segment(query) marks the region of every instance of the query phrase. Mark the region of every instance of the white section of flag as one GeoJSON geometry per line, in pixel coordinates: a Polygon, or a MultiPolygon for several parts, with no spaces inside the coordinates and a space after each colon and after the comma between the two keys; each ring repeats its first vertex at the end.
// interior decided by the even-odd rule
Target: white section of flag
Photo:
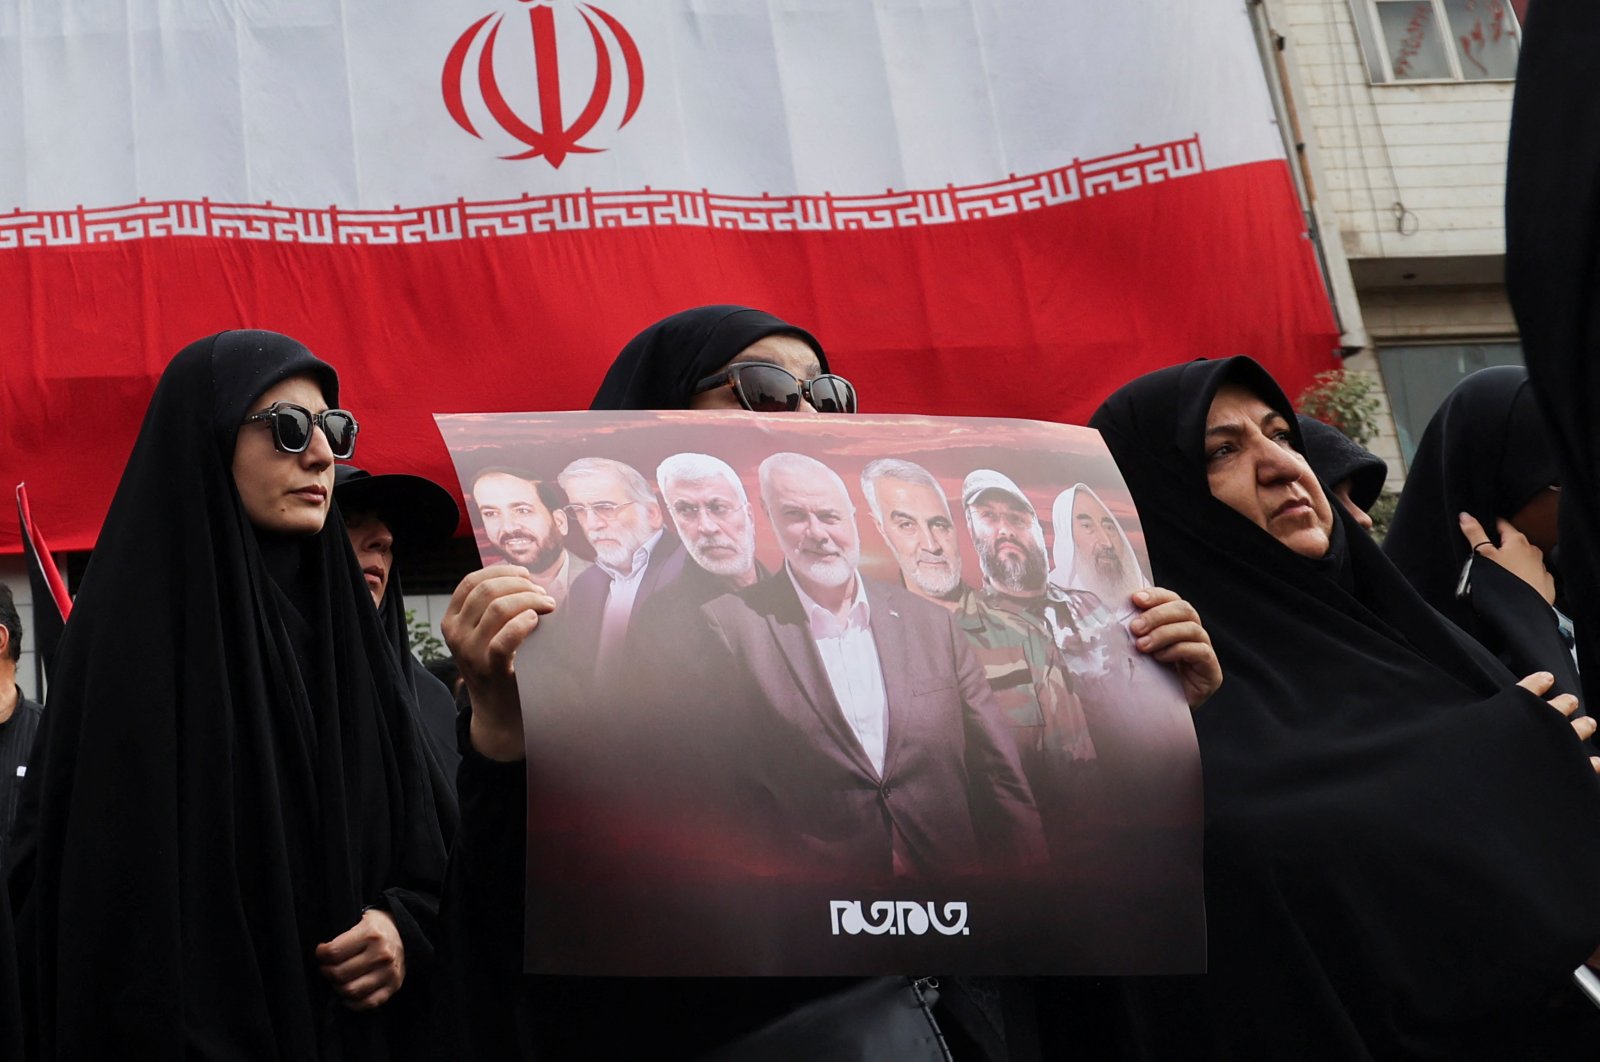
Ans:
{"type": "MultiPolygon", "coordinates": [[[[636,117],[619,131],[622,77],[590,142],[603,152],[569,156],[557,170],[544,159],[501,160],[519,146],[499,132],[476,96],[465,94],[480,140],[458,127],[444,103],[440,79],[452,45],[480,17],[502,10],[504,62],[496,66],[509,102],[527,119],[540,116],[532,71],[527,2],[494,0],[55,0],[0,7],[0,130],[0,209],[115,205],[143,197],[371,209],[585,190],[702,189],[729,195],[859,194],[986,182],[1199,134],[1208,169],[1283,156],[1244,0],[594,0],[626,27],[642,54],[646,88],[636,117]]],[[[594,80],[594,49],[571,0],[557,0],[563,107],[569,120],[580,110],[594,80]]]]}

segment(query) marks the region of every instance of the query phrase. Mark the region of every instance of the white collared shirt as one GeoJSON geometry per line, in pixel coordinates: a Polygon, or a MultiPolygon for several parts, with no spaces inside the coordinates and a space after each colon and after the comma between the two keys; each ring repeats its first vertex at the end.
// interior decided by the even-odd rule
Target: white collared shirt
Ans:
{"type": "Polygon", "coordinates": [[[887,699],[881,664],[870,625],[870,607],[860,575],[855,575],[856,593],[844,620],[816,602],[800,585],[786,565],[785,570],[808,617],[809,629],[842,713],[879,776],[883,775],[886,749],[887,699]]]}
{"type": "Polygon", "coordinates": [[[651,551],[664,533],[664,528],[656,531],[634,553],[630,570],[626,574],[597,558],[596,565],[608,576],[610,583],[603,611],[596,667],[604,668],[611,653],[621,648],[638,592],[651,557],[651,551]]]}
{"type": "Polygon", "coordinates": [[[563,548],[561,563],[544,588],[559,605],[565,598],[569,589],[572,576],[572,554],[563,548]]]}

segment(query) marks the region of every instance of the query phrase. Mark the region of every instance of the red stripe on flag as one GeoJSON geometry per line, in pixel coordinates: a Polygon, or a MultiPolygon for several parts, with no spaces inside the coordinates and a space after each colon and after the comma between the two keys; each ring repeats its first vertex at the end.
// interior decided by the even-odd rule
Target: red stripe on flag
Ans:
{"type": "MultiPolygon", "coordinates": [[[[1291,396],[1336,360],[1338,335],[1285,164],[1270,162],[1231,167],[1009,216],[894,229],[767,232],[694,226],[601,228],[392,246],[365,246],[179,237],[0,250],[0,422],[0,477],[33,478],[60,548],[91,547],[158,376],[176,350],[196,338],[230,327],[263,327],[291,333],[341,370],[342,402],[363,421],[357,463],[373,471],[407,471],[453,485],[453,469],[431,421],[431,413],[585,408],[613,355],[636,331],[666,314],[701,303],[732,302],[762,307],[813,331],[828,348],[833,370],[857,382],[865,411],[1020,417],[1082,423],[1111,390],[1142,372],[1198,356],[1251,353],[1270,368],[1291,396]]],[[[0,526],[0,553],[17,552],[20,541],[0,526]]]]}

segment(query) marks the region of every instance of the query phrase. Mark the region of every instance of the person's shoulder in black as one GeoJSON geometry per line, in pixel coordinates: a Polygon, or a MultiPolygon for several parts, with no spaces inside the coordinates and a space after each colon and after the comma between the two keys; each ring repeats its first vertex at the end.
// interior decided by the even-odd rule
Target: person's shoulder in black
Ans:
{"type": "Polygon", "coordinates": [[[456,743],[457,708],[454,694],[414,656],[408,656],[406,663],[410,678],[416,691],[420,722],[431,749],[437,756],[447,778],[454,779],[460,766],[461,756],[456,743]]]}
{"type": "Polygon", "coordinates": [[[34,741],[43,712],[41,705],[24,697],[18,688],[15,706],[9,717],[0,723],[0,856],[4,855],[6,844],[16,813],[17,801],[27,769],[34,741]]]}

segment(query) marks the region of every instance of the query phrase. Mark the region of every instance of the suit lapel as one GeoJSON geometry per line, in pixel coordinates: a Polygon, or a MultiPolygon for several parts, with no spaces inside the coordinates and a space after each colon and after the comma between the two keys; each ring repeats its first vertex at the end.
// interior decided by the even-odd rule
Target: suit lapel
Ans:
{"type": "Polygon", "coordinates": [[[781,570],[772,577],[774,607],[767,614],[769,629],[799,688],[827,731],[856,767],[869,777],[876,778],[877,774],[860,742],[844,717],[810,632],[809,621],[786,572],[781,570]]]}
{"type": "Polygon", "coordinates": [[[681,542],[669,532],[663,534],[652,551],[635,600],[635,608],[682,570],[681,542]]]}
{"type": "Polygon", "coordinates": [[[897,761],[899,726],[898,716],[909,702],[907,665],[910,657],[904,620],[892,603],[887,588],[867,579],[865,583],[870,612],[870,625],[883,676],[886,703],[884,773],[886,778],[893,774],[897,761]]]}

